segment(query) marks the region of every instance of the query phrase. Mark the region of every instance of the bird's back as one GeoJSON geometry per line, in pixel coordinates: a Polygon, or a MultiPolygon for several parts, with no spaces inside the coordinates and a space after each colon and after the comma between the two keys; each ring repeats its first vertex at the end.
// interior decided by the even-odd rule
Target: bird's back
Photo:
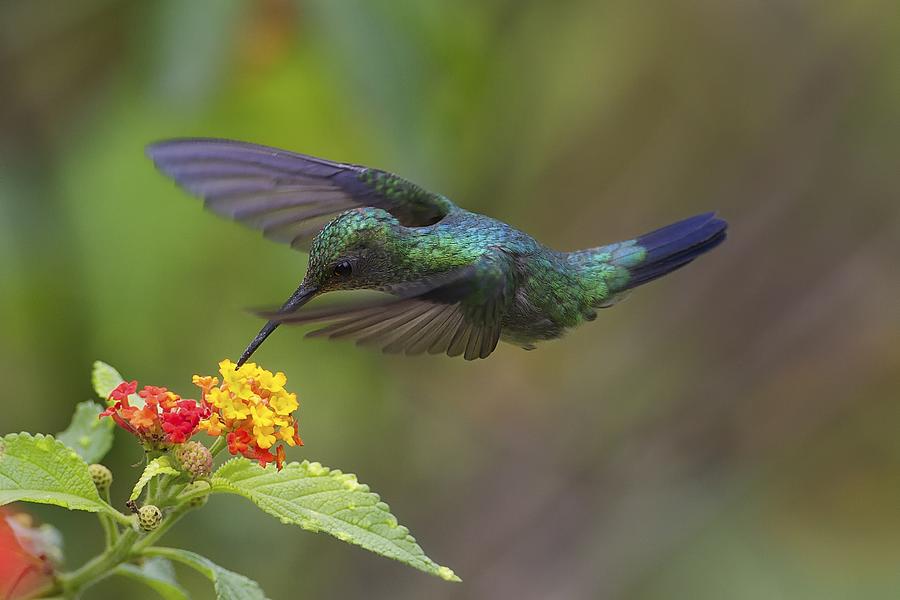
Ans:
{"type": "Polygon", "coordinates": [[[522,262],[522,274],[515,301],[505,321],[503,338],[528,348],[533,341],[557,338],[571,327],[596,318],[596,309],[612,306],[632,289],[661,277],[688,264],[725,240],[727,224],[711,212],[677,222],[633,239],[580,251],[560,253],[543,248],[522,262]]]}
{"type": "Polygon", "coordinates": [[[566,259],[566,254],[548,248],[526,233],[494,218],[459,209],[436,224],[410,230],[411,248],[407,255],[421,265],[434,261],[440,262],[442,268],[451,268],[473,263],[488,254],[500,251],[509,259],[511,266],[504,282],[514,290],[503,308],[502,337],[507,341],[527,346],[533,341],[558,337],[566,327],[577,325],[584,318],[586,291],[582,288],[578,272],[566,259]]]}

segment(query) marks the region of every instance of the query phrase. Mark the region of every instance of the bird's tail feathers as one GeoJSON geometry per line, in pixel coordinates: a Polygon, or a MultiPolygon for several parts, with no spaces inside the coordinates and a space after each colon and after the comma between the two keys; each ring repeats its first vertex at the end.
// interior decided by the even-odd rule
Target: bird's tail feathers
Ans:
{"type": "Polygon", "coordinates": [[[712,250],[726,239],[727,222],[716,217],[715,213],[709,212],[668,225],[636,238],[633,248],[638,251],[637,255],[633,252],[625,253],[620,260],[614,255],[612,263],[627,269],[629,276],[624,286],[616,291],[625,291],[652,281],[686,265],[702,254],[712,250]]]}

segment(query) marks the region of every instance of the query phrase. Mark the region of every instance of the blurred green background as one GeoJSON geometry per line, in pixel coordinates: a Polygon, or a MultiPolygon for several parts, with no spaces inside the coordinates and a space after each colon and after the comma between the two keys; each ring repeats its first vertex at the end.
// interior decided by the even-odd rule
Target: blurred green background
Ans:
{"type": "MultiPolygon", "coordinates": [[[[281,526],[240,499],[216,498],[167,539],[259,580],[272,598],[458,598],[799,599],[896,597],[900,589],[900,194],[900,5],[892,0],[608,2],[326,0],[179,2],[5,0],[0,5],[0,431],[59,431],[76,403],[90,396],[89,369],[94,358],[106,359],[129,377],[191,393],[190,375],[214,372],[218,359],[237,356],[261,324],[242,308],[280,303],[304,274],[306,257],[211,215],[154,170],[142,148],[160,138],[191,135],[232,137],[392,170],[474,209],[508,221],[561,250],[624,239],[700,211],[715,209],[731,222],[729,242],[687,269],[649,286],[568,337],[529,353],[504,345],[487,361],[390,357],[280,329],[256,356],[264,366],[285,371],[301,399],[301,432],[307,445],[289,454],[351,471],[379,492],[434,559],[455,569],[465,582],[454,586],[329,538],[281,526]]],[[[34,507],[38,517],[60,524],[71,567],[100,548],[100,529],[90,516],[34,507]]],[[[119,476],[118,497],[138,474],[139,449],[122,435],[108,461],[119,476]]],[[[113,578],[86,593],[86,598],[154,598],[152,591],[113,578]]],[[[213,597],[205,581],[186,571],[184,579],[197,598],[213,597]]]]}

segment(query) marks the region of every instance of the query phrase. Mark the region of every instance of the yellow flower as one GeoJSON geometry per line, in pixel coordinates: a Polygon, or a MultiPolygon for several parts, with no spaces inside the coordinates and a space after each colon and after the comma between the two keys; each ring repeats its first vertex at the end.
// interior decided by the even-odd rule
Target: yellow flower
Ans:
{"type": "Polygon", "coordinates": [[[247,418],[250,413],[250,407],[239,399],[234,397],[226,391],[218,395],[217,403],[212,403],[220,409],[223,417],[230,420],[241,420],[247,418]]]}
{"type": "Polygon", "coordinates": [[[274,425],[282,427],[292,426],[293,422],[293,418],[289,415],[286,416],[278,415],[277,414],[272,417],[274,425]]]}
{"type": "Polygon", "coordinates": [[[283,426],[279,428],[278,432],[278,436],[282,441],[286,443],[290,446],[295,446],[296,444],[294,437],[295,435],[295,429],[292,423],[291,425],[287,426],[283,426]]]}
{"type": "Polygon", "coordinates": [[[274,460],[280,468],[284,461],[284,446],[297,446],[304,445],[297,432],[297,424],[293,414],[299,407],[297,395],[286,390],[287,378],[283,372],[274,373],[249,362],[239,367],[228,359],[219,362],[221,385],[216,377],[195,375],[192,380],[203,392],[203,399],[212,410],[209,417],[201,421],[200,428],[215,436],[227,434],[229,452],[257,460],[262,466],[274,460]]]}
{"type": "Polygon", "coordinates": [[[271,427],[274,423],[274,412],[267,406],[260,404],[251,406],[250,410],[251,418],[255,427],[271,427]]]}
{"type": "Polygon", "coordinates": [[[199,425],[199,428],[205,431],[209,435],[214,436],[218,436],[222,434],[225,424],[221,421],[217,412],[214,412],[210,414],[209,418],[201,421],[199,425]]]}
{"type": "Polygon", "coordinates": [[[270,426],[254,426],[253,431],[256,442],[259,447],[265,449],[269,448],[276,443],[276,439],[274,432],[274,428],[270,426]]]}
{"type": "Polygon", "coordinates": [[[227,387],[230,392],[236,396],[245,399],[250,399],[253,393],[248,380],[257,370],[255,363],[246,363],[239,368],[227,358],[219,363],[220,370],[223,380],[223,387],[227,387]]]}
{"type": "Polygon", "coordinates": [[[283,391],[281,393],[272,396],[269,400],[269,405],[277,415],[289,415],[299,408],[299,404],[295,393],[287,393],[283,391]]]}
{"type": "Polygon", "coordinates": [[[236,420],[241,420],[246,419],[250,411],[245,404],[238,402],[232,402],[232,403],[222,406],[222,415],[225,419],[236,420]]]}
{"type": "Polygon", "coordinates": [[[207,402],[217,408],[221,408],[223,404],[230,401],[230,397],[227,392],[219,388],[215,387],[210,390],[206,397],[207,402]]]}
{"type": "Polygon", "coordinates": [[[254,378],[261,387],[270,391],[274,395],[284,391],[284,386],[287,380],[283,372],[279,372],[274,375],[270,371],[260,368],[254,378]]]}
{"type": "Polygon", "coordinates": [[[219,362],[219,371],[223,378],[223,384],[229,384],[230,380],[234,378],[237,366],[230,359],[225,359],[219,362]]]}

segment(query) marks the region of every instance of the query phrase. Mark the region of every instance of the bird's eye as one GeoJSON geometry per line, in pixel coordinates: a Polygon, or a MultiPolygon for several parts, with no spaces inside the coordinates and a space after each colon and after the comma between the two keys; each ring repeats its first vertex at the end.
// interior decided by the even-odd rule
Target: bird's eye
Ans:
{"type": "Polygon", "coordinates": [[[335,276],[342,277],[346,277],[352,274],[352,267],[350,261],[341,261],[334,266],[333,272],[335,276]]]}

